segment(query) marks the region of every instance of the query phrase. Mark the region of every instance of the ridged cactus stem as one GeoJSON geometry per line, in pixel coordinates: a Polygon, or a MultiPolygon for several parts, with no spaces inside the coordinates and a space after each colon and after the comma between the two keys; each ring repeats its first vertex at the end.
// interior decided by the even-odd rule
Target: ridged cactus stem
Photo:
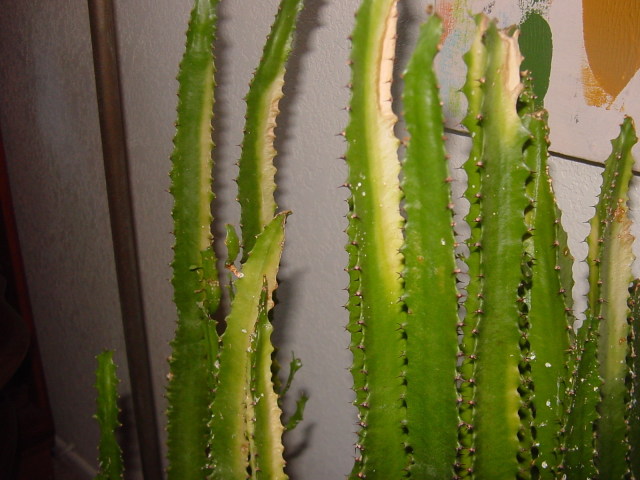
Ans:
{"type": "Polygon", "coordinates": [[[290,54],[294,30],[298,16],[303,4],[302,0],[286,0],[281,2],[278,13],[264,48],[262,60],[255,71],[246,99],[247,111],[241,157],[239,163],[238,188],[238,200],[241,206],[241,215],[243,258],[246,259],[253,246],[256,237],[271,220],[277,209],[274,193],[276,188],[275,179],[276,169],[273,162],[276,152],[274,147],[276,120],[279,113],[278,104],[283,95],[282,90],[284,82],[286,62],[290,54]]]}
{"type": "Polygon", "coordinates": [[[241,276],[236,282],[236,291],[230,313],[226,319],[227,327],[222,337],[218,361],[217,386],[213,403],[211,407],[211,455],[213,470],[212,479],[245,478],[249,461],[250,446],[246,427],[247,415],[247,400],[251,394],[251,357],[256,327],[260,311],[260,301],[264,278],[269,288],[267,299],[267,310],[273,307],[272,292],[276,287],[276,277],[284,240],[284,227],[288,211],[276,216],[258,237],[249,257],[243,266],[241,276]]]}
{"type": "Polygon", "coordinates": [[[97,407],[96,418],[99,424],[100,430],[99,457],[99,472],[94,480],[121,480],[123,476],[123,464],[122,453],[116,438],[116,431],[121,425],[118,419],[119,412],[117,387],[119,382],[116,371],[116,367],[113,361],[113,351],[105,351],[97,357],[98,366],[96,373],[97,407]]]}
{"type": "Polygon", "coordinates": [[[174,301],[178,312],[178,323],[172,349],[168,389],[168,479],[201,480],[206,464],[208,406],[210,402],[211,380],[211,367],[217,345],[214,326],[210,316],[218,307],[220,291],[211,242],[210,226],[212,221],[210,206],[213,195],[211,191],[211,123],[213,102],[214,70],[212,47],[215,31],[217,0],[197,0],[192,11],[187,37],[186,51],[180,66],[178,115],[171,174],[171,192],[174,198],[173,218],[175,238],[173,268],[174,301]]]}
{"type": "Polygon", "coordinates": [[[630,291],[629,307],[631,313],[629,318],[630,332],[628,339],[629,347],[627,362],[629,368],[629,372],[627,380],[629,391],[628,413],[629,447],[628,458],[631,476],[631,478],[640,478],[640,403],[638,400],[640,397],[640,280],[635,279],[630,291]]]}
{"type": "Polygon", "coordinates": [[[482,126],[484,130],[484,147],[482,163],[482,188],[481,241],[483,269],[483,315],[478,328],[477,361],[476,457],[474,470],[478,478],[513,479],[520,473],[519,457],[522,446],[518,436],[522,427],[519,414],[522,404],[520,392],[521,378],[520,374],[522,325],[519,290],[524,282],[521,268],[523,240],[527,231],[524,220],[524,213],[530,202],[525,193],[525,186],[529,173],[522,159],[522,150],[528,135],[518,116],[515,104],[522,89],[519,69],[521,61],[516,36],[507,31],[499,31],[494,23],[488,27],[485,37],[488,59],[484,85],[485,93],[482,111],[482,126]]]}
{"type": "Polygon", "coordinates": [[[465,318],[461,329],[460,352],[462,359],[459,369],[459,409],[460,423],[458,435],[459,439],[459,452],[456,469],[458,477],[467,478],[472,475],[474,460],[474,424],[477,339],[478,326],[482,316],[482,285],[481,212],[481,183],[483,140],[483,130],[481,126],[481,111],[484,93],[482,86],[485,74],[487,54],[483,39],[489,20],[485,15],[475,16],[476,28],[470,50],[463,56],[467,67],[467,75],[463,91],[467,99],[468,109],[463,123],[471,135],[471,147],[469,156],[464,165],[464,169],[467,175],[467,186],[464,194],[469,204],[469,211],[465,219],[470,228],[470,235],[466,242],[468,250],[465,260],[469,281],[466,287],[466,297],[464,302],[465,318]]]}
{"type": "Polygon", "coordinates": [[[570,345],[569,328],[573,321],[565,301],[567,294],[561,282],[560,273],[561,268],[571,268],[570,259],[566,262],[559,262],[560,256],[564,254],[562,227],[548,172],[548,132],[546,112],[537,110],[535,98],[528,78],[525,92],[520,96],[525,105],[521,111],[524,125],[531,133],[531,138],[525,147],[524,159],[532,174],[528,187],[528,193],[535,201],[526,216],[530,236],[525,243],[526,254],[530,261],[528,269],[530,275],[527,292],[528,320],[527,337],[530,353],[525,362],[529,369],[529,375],[533,388],[531,407],[535,413],[531,427],[535,433],[536,454],[534,460],[540,478],[557,479],[562,458],[558,428],[562,421],[564,411],[567,407],[565,397],[567,370],[567,354],[570,345]]]}
{"type": "Polygon", "coordinates": [[[391,103],[391,86],[395,45],[397,13],[395,0],[365,0],[358,11],[352,38],[352,93],[349,122],[346,132],[348,147],[346,157],[349,168],[348,182],[351,191],[348,233],[349,241],[350,298],[347,306],[350,313],[351,349],[354,354],[353,374],[360,425],[359,437],[356,447],[359,452],[350,478],[400,478],[406,475],[408,460],[405,448],[405,345],[403,332],[405,316],[401,302],[403,265],[400,250],[403,240],[400,210],[399,163],[397,155],[398,141],[392,131],[396,120],[391,103]]]}
{"type": "Polygon", "coordinates": [[[268,296],[269,288],[265,281],[262,289],[252,351],[251,367],[254,373],[251,383],[250,395],[251,407],[254,417],[249,420],[255,423],[252,434],[252,442],[254,446],[252,478],[270,480],[282,480],[288,478],[284,471],[285,462],[283,456],[282,437],[284,430],[281,420],[282,412],[278,404],[278,396],[274,390],[272,378],[272,357],[274,349],[271,343],[271,336],[273,327],[268,316],[268,296]]]}
{"type": "Polygon", "coordinates": [[[571,478],[585,479],[597,476],[601,478],[621,478],[629,468],[626,460],[629,448],[626,422],[628,389],[626,384],[629,371],[627,367],[629,325],[628,320],[628,286],[631,280],[632,246],[633,238],[629,231],[630,221],[628,217],[627,199],[633,164],[631,150],[637,139],[631,119],[626,118],[621,127],[620,135],[612,142],[613,150],[605,165],[601,191],[588,238],[589,288],[587,317],[578,334],[576,350],[578,366],[574,390],[575,398],[569,415],[566,466],[571,478]]]}
{"type": "Polygon", "coordinates": [[[403,166],[403,188],[406,215],[405,244],[402,251],[406,262],[403,277],[405,284],[404,300],[407,310],[405,334],[407,338],[406,394],[408,442],[411,450],[411,465],[409,469],[411,477],[423,479],[451,478],[456,457],[458,418],[456,380],[458,322],[458,305],[457,272],[450,183],[451,179],[444,144],[444,121],[433,63],[438,50],[442,31],[442,19],[432,15],[421,29],[417,45],[405,71],[403,98],[405,120],[410,137],[403,166]]]}
{"type": "MultiPolygon", "coordinates": [[[[603,382],[601,389],[601,402],[598,408],[600,419],[596,422],[598,456],[596,464],[602,478],[621,478],[629,471],[626,462],[629,447],[627,435],[626,410],[628,390],[626,386],[628,370],[626,361],[628,349],[627,339],[629,335],[628,287],[632,279],[631,266],[634,259],[632,248],[634,238],[630,232],[631,221],[628,214],[628,190],[632,175],[633,159],[630,150],[637,140],[631,119],[627,118],[622,125],[619,140],[621,147],[620,155],[607,163],[614,168],[613,179],[604,174],[602,182],[611,182],[611,188],[605,186],[600,201],[605,203],[604,214],[598,221],[602,225],[601,236],[596,240],[602,244],[601,253],[595,260],[599,263],[600,277],[600,293],[597,318],[602,318],[598,330],[598,352],[599,372],[603,382]]],[[[600,214],[598,206],[596,217],[600,214]]]]}

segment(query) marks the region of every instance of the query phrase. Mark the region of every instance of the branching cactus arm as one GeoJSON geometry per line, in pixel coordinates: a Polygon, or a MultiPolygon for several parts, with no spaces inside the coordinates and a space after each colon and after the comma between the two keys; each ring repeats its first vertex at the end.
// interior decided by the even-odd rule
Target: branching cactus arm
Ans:
{"type": "Polygon", "coordinates": [[[439,48],[443,22],[438,16],[432,16],[422,27],[416,48],[410,60],[404,76],[404,116],[410,137],[403,166],[403,184],[406,218],[404,256],[405,305],[407,309],[406,331],[407,341],[407,391],[406,395],[408,440],[411,450],[410,474],[416,478],[449,478],[453,476],[453,466],[456,459],[458,415],[455,379],[458,347],[458,297],[452,207],[450,184],[451,180],[444,144],[444,122],[433,61],[439,48]]]}
{"type": "Polygon", "coordinates": [[[269,480],[283,480],[288,478],[284,472],[284,466],[282,438],[284,430],[281,420],[282,412],[278,404],[278,396],[274,390],[272,379],[271,359],[274,349],[271,343],[271,336],[273,327],[268,317],[268,285],[264,282],[259,305],[258,318],[255,329],[255,337],[252,348],[252,358],[251,362],[253,371],[250,393],[251,409],[255,415],[248,420],[253,423],[253,438],[255,467],[252,471],[253,478],[269,480]]]}
{"type": "Polygon", "coordinates": [[[171,191],[174,198],[173,218],[175,238],[173,268],[174,299],[178,313],[178,325],[172,347],[167,395],[169,404],[168,417],[169,479],[200,480],[206,465],[207,409],[210,402],[210,361],[215,355],[217,340],[209,315],[217,309],[220,293],[211,241],[210,225],[211,221],[210,204],[213,196],[211,190],[211,123],[214,87],[212,45],[215,32],[216,0],[197,0],[193,9],[187,35],[187,45],[178,76],[179,84],[179,98],[177,127],[172,158],[171,191]]]}
{"type": "Polygon", "coordinates": [[[522,150],[528,136],[518,116],[516,103],[522,88],[519,70],[521,59],[517,45],[517,38],[491,24],[485,34],[488,58],[484,87],[485,93],[482,115],[484,142],[482,177],[482,201],[481,244],[483,259],[483,316],[479,326],[477,352],[478,360],[477,367],[476,454],[475,471],[478,478],[514,478],[522,468],[517,460],[522,446],[518,436],[522,428],[519,413],[522,401],[519,391],[521,380],[520,375],[522,323],[519,292],[523,281],[523,274],[521,270],[522,244],[526,231],[524,213],[530,202],[525,193],[525,185],[529,172],[522,160],[522,150]]]}
{"type": "Polygon", "coordinates": [[[238,197],[241,208],[241,216],[243,255],[244,260],[251,250],[257,236],[273,217],[277,207],[274,196],[276,170],[273,163],[276,152],[274,148],[276,118],[279,113],[278,104],[282,96],[286,62],[290,54],[293,34],[298,16],[303,4],[303,0],[283,0],[280,5],[279,10],[264,48],[262,60],[256,70],[246,98],[247,110],[242,152],[239,164],[238,187],[238,197]]]}
{"type": "MultiPolygon", "coordinates": [[[[602,478],[622,478],[628,471],[626,460],[628,455],[627,420],[628,410],[622,407],[628,402],[628,392],[627,381],[628,369],[626,361],[629,346],[627,340],[629,333],[628,287],[632,279],[631,266],[634,259],[632,248],[634,238],[630,232],[631,222],[628,213],[628,190],[632,176],[633,160],[630,148],[638,141],[630,118],[626,118],[621,128],[620,137],[612,143],[618,143],[621,155],[607,160],[607,166],[612,166],[613,178],[609,177],[606,168],[602,182],[611,182],[610,186],[604,186],[599,203],[604,203],[604,213],[600,221],[602,226],[601,254],[597,259],[600,267],[600,297],[598,301],[599,313],[596,317],[604,319],[599,323],[598,354],[599,370],[603,383],[601,389],[600,418],[596,424],[598,456],[597,465],[602,478]]],[[[598,205],[597,216],[602,208],[598,205]]]]}
{"type": "Polygon", "coordinates": [[[256,243],[242,269],[241,276],[236,282],[236,293],[231,306],[231,311],[226,320],[227,327],[222,337],[218,361],[217,386],[211,410],[211,454],[213,466],[213,479],[243,478],[246,474],[249,460],[249,440],[246,428],[246,401],[250,384],[249,371],[252,346],[252,338],[255,334],[256,324],[259,314],[261,293],[265,276],[269,289],[267,299],[268,310],[273,307],[272,292],[276,285],[276,277],[284,240],[284,226],[288,211],[276,216],[257,238],[256,243]]]}
{"type": "Polygon", "coordinates": [[[352,369],[361,429],[357,446],[360,452],[352,472],[352,477],[400,478],[406,474],[407,456],[405,449],[404,367],[406,363],[403,335],[404,315],[401,304],[402,288],[402,219],[400,212],[399,162],[397,156],[398,141],[392,132],[396,119],[391,106],[391,86],[395,46],[397,13],[395,0],[365,0],[358,11],[352,38],[352,94],[349,123],[346,132],[348,147],[346,158],[349,166],[349,185],[351,190],[349,222],[349,265],[351,278],[349,307],[354,361],[352,369]]]}
{"type": "Polygon", "coordinates": [[[628,345],[626,339],[629,334],[628,313],[628,285],[631,280],[631,264],[633,260],[631,249],[633,238],[630,233],[627,203],[629,184],[632,174],[633,161],[631,149],[637,140],[632,120],[627,117],[621,126],[620,135],[612,142],[613,150],[606,162],[600,195],[588,238],[589,288],[587,317],[578,334],[576,350],[578,366],[573,392],[575,397],[568,421],[568,433],[566,463],[568,472],[576,478],[588,478],[600,475],[604,478],[620,478],[628,467],[625,460],[629,449],[625,422],[628,373],[627,365],[628,345]]]}
{"type": "Polygon", "coordinates": [[[99,472],[94,480],[119,480],[123,478],[123,465],[122,452],[117,442],[115,431],[121,425],[118,419],[119,413],[117,387],[119,381],[116,374],[116,367],[113,361],[113,351],[105,351],[97,357],[98,365],[96,373],[97,407],[96,417],[100,427],[99,460],[99,472]]]}

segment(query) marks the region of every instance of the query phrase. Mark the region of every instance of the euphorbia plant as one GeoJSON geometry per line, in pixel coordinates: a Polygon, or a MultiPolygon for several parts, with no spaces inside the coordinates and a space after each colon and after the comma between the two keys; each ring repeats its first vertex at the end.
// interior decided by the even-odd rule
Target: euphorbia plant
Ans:
{"type": "MultiPolygon", "coordinates": [[[[476,17],[477,29],[465,61],[469,70],[463,90],[468,100],[468,113],[463,122],[472,137],[469,158],[465,164],[468,238],[462,240],[454,225],[450,168],[444,142],[444,122],[433,64],[442,34],[442,21],[435,15],[424,25],[404,76],[403,112],[409,136],[404,159],[399,158],[391,93],[397,17],[395,0],[363,0],[353,33],[351,117],[346,131],[349,172],[349,325],[359,429],[356,460],[350,477],[387,480],[410,477],[418,479],[636,478],[640,475],[637,451],[640,438],[640,409],[637,402],[638,284],[629,292],[632,256],[627,201],[632,164],[631,149],[636,140],[631,119],[625,119],[603,173],[603,185],[588,239],[589,292],[585,324],[575,333],[572,309],[572,262],[549,177],[546,113],[537,106],[528,74],[521,72],[516,29],[501,30],[484,16],[476,17]]],[[[273,131],[285,60],[299,2],[285,0],[256,76],[249,94],[247,128],[238,178],[243,234],[228,226],[226,266],[231,273],[231,307],[225,326],[214,324],[213,313],[219,308],[220,286],[210,235],[210,116],[213,94],[211,47],[215,2],[199,0],[193,12],[187,51],[180,78],[183,86],[172,177],[176,226],[175,290],[180,320],[171,363],[169,431],[170,478],[283,478],[280,413],[272,374],[269,311],[282,244],[286,212],[278,214],[273,197],[273,131]]]]}
{"type": "MultiPolygon", "coordinates": [[[[233,226],[227,226],[227,257],[224,266],[233,273],[229,277],[230,306],[223,326],[214,321],[221,309],[221,277],[211,235],[212,161],[211,119],[213,114],[215,65],[212,50],[215,37],[217,0],[196,0],[191,15],[185,52],[178,75],[179,95],[177,126],[172,157],[171,186],[175,239],[172,281],[178,321],[170,359],[169,383],[167,389],[168,479],[285,478],[282,439],[285,428],[281,421],[280,397],[288,387],[277,380],[277,367],[272,363],[273,347],[270,340],[272,326],[269,318],[284,239],[285,222],[289,212],[278,212],[274,196],[274,132],[286,65],[302,0],[282,0],[281,4],[247,95],[246,124],[238,180],[242,222],[242,243],[233,226]],[[237,260],[242,248],[242,261],[237,260]]],[[[290,429],[300,420],[306,398],[302,397],[288,424],[290,429]]],[[[293,358],[291,374],[300,367],[300,360],[293,358]]]]}
{"type": "Polygon", "coordinates": [[[488,479],[547,478],[625,478],[638,476],[634,441],[638,436],[636,335],[630,329],[631,236],[626,201],[633,162],[630,151],[636,139],[631,119],[625,119],[603,174],[603,186],[589,238],[589,307],[583,327],[573,334],[571,259],[549,179],[546,113],[537,108],[528,72],[521,72],[516,28],[501,30],[484,16],[476,17],[477,31],[465,60],[469,71],[464,89],[470,110],[463,122],[471,135],[471,150],[466,164],[469,238],[460,246],[452,214],[451,179],[444,142],[444,122],[433,65],[442,33],[442,21],[434,15],[424,25],[404,75],[403,112],[409,136],[404,160],[399,160],[391,97],[396,15],[396,0],[364,0],[357,15],[353,39],[350,120],[347,130],[349,178],[349,304],[353,377],[360,428],[355,463],[350,478],[488,479]]]}

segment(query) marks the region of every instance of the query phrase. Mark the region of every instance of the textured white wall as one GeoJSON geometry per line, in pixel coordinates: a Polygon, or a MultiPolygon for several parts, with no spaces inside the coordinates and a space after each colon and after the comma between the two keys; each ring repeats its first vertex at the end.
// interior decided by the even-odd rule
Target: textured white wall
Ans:
{"type": "MultiPolygon", "coordinates": [[[[106,203],[86,4],[83,0],[33,0],[29,2],[0,1],[0,117],[31,294],[58,434],[76,447],[79,454],[93,463],[98,432],[93,420],[93,356],[105,347],[118,349],[125,397],[129,393],[106,203]]],[[[293,453],[290,462],[292,477],[313,480],[340,478],[349,472],[354,451],[355,411],[351,404],[347,317],[342,305],[346,302],[345,241],[346,190],[338,188],[345,180],[344,141],[339,135],[347,121],[349,36],[358,0],[310,0],[302,17],[279,122],[278,202],[295,213],[289,219],[276,318],[276,337],[285,365],[292,350],[304,361],[295,386],[311,395],[304,422],[287,440],[293,453]]],[[[176,70],[181,54],[190,0],[139,0],[116,2],[122,80],[142,278],[159,418],[163,421],[163,389],[167,358],[175,317],[169,281],[172,238],[168,173],[176,98],[176,70]]],[[[243,97],[276,8],[276,0],[253,2],[221,1],[218,49],[218,90],[216,108],[216,183],[220,196],[215,205],[218,235],[224,222],[237,222],[234,182],[243,118],[243,97]]],[[[558,195],[577,257],[584,254],[580,246],[599,184],[600,168],[556,158],[553,163],[558,195]]],[[[400,59],[405,57],[423,8],[418,1],[408,1],[401,4],[400,59]]],[[[451,142],[454,159],[459,163],[465,154],[466,140],[453,137],[451,142]]]]}
{"type": "Polygon", "coordinates": [[[94,411],[93,386],[94,356],[107,346],[116,348],[124,380],[123,394],[128,392],[123,343],[102,163],[86,2],[37,0],[30,2],[1,1],[0,6],[0,117],[20,238],[40,346],[58,435],[75,445],[82,456],[93,460],[96,452],[97,429],[91,417],[94,411]]]}

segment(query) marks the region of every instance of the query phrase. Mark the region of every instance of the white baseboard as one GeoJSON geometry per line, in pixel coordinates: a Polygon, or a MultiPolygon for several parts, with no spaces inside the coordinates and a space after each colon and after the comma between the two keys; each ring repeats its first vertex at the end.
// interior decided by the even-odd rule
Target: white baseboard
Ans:
{"type": "Polygon", "coordinates": [[[81,456],[76,451],[74,445],[65,441],[57,435],[55,436],[54,451],[54,456],[61,461],[74,468],[77,474],[86,480],[92,480],[99,472],[81,456]]]}

